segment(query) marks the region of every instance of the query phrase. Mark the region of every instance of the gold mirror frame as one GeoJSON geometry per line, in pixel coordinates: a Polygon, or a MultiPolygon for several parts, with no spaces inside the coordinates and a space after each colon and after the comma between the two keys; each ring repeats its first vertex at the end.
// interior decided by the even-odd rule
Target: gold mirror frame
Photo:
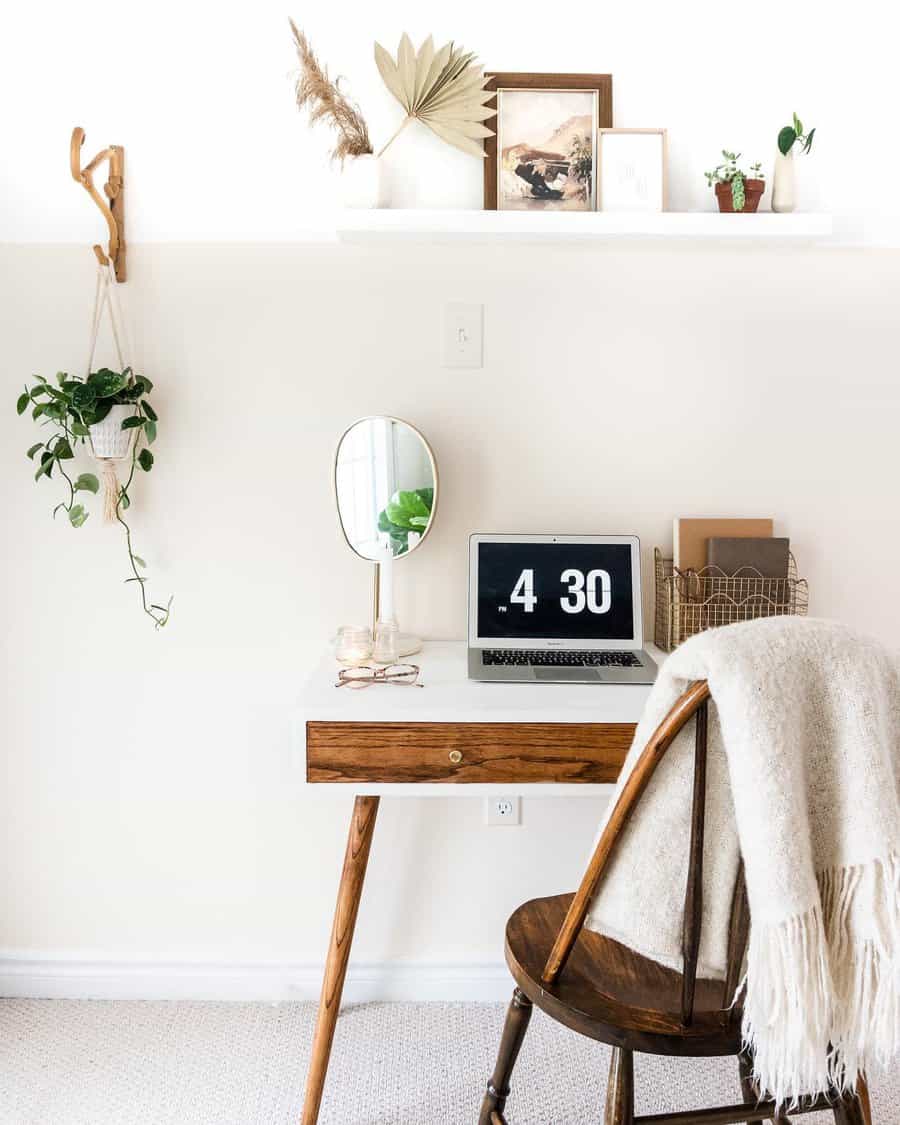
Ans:
{"type": "Polygon", "coordinates": [[[352,429],[365,421],[384,420],[406,427],[416,435],[427,452],[432,470],[434,493],[430,518],[428,524],[417,543],[400,555],[394,556],[395,562],[406,558],[421,546],[431,532],[438,508],[440,489],[438,467],[433,448],[419,428],[404,419],[389,415],[368,415],[356,419],[342,432],[336,446],[333,463],[332,482],[334,501],[342,534],[347,545],[355,556],[373,565],[374,569],[373,628],[379,617],[379,595],[380,563],[361,554],[352,544],[342,518],[337,489],[337,473],[340,450],[345,439],[352,429]]]}
{"type": "Polygon", "coordinates": [[[378,562],[360,553],[351,542],[342,518],[339,501],[337,485],[337,473],[339,456],[342,444],[350,431],[363,422],[383,420],[407,427],[419,438],[429,457],[434,485],[434,493],[430,518],[427,526],[416,544],[401,554],[394,556],[394,561],[399,561],[407,557],[420,547],[430,533],[437,510],[440,490],[437,461],[431,445],[419,429],[411,423],[403,419],[388,415],[368,415],[355,420],[343,431],[337,443],[333,464],[332,480],[334,500],[342,533],[348,546],[355,555],[367,562],[378,562]]]}

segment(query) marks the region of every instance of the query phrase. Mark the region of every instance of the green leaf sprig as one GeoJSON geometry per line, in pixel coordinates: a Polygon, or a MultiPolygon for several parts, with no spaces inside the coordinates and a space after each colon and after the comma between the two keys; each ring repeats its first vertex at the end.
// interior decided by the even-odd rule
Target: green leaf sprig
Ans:
{"type": "Polygon", "coordinates": [[[39,462],[34,474],[35,481],[52,478],[54,471],[66,484],[66,496],[53,510],[54,519],[60,509],[64,510],[73,529],[83,526],[90,515],[78,496],[83,493],[98,494],[100,483],[95,473],[85,472],[73,479],[65,465],[75,457],[75,449],[90,436],[90,427],[104,420],[114,405],[130,405],[134,412],[123,420],[121,428],[138,430],[132,445],[130,471],[126,482],[120,486],[116,501],[115,518],[123,526],[132,576],[125,582],[137,582],[141,593],[142,608],[158,629],[168,623],[173,598],[164,606],[149,601],[145,588],[147,580],[138,568],[146,568],[144,560],[133,552],[131,529],[122,514],[130,505],[129,491],[137,468],[149,473],[155,460],[148,446],[156,440],[158,416],[147,397],[154,386],[146,376],[135,374],[129,366],[119,373],[106,368],[90,373],[86,380],[59,371],[55,384],[36,374],[32,387],[26,385],[17,399],[16,412],[21,416],[30,409],[32,419],[52,429],[49,437],[30,446],[26,457],[39,462]]]}
{"type": "Polygon", "coordinates": [[[806,134],[801,121],[796,113],[792,113],[792,125],[785,126],[779,132],[777,140],[779,150],[784,156],[788,155],[797,141],[801,144],[803,153],[808,154],[811,150],[814,136],[816,131],[815,127],[806,134]]]}

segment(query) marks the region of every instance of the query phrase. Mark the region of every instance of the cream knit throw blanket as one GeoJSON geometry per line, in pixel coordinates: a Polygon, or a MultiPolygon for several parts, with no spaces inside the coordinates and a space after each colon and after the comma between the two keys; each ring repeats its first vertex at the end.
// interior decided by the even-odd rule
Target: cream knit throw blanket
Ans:
{"type": "MultiPolygon", "coordinates": [[[[782,1104],[835,1087],[846,1090],[875,1060],[886,1067],[898,1053],[900,1033],[900,658],[844,627],[824,620],[778,617],[708,631],[689,640],[667,659],[654,686],[619,783],[627,776],[646,741],[691,680],[707,679],[711,690],[700,976],[724,978],[729,912],[740,853],[744,858],[751,922],[745,981],[743,1036],[754,1057],[759,1086],[782,1104]]],[[[692,787],[694,724],[689,722],[656,771],[618,847],[586,924],[679,971],[692,787]]]]}

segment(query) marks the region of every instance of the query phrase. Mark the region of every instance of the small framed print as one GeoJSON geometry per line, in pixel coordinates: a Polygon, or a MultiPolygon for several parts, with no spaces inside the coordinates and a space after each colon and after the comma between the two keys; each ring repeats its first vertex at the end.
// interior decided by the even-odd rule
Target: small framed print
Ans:
{"type": "Polygon", "coordinates": [[[610,75],[490,73],[485,88],[496,90],[496,118],[486,122],[496,135],[485,139],[484,204],[485,210],[524,210],[595,211],[597,198],[597,139],[600,130],[612,122],[612,80],[610,75]]]}
{"type": "Polygon", "coordinates": [[[598,210],[609,212],[661,212],[667,210],[667,134],[665,129],[616,129],[601,127],[598,133],[598,210]]]}

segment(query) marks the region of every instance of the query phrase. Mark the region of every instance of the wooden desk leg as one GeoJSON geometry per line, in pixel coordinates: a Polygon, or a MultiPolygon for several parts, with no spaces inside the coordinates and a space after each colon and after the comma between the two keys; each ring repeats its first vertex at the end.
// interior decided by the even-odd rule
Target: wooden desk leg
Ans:
{"type": "Polygon", "coordinates": [[[339,1008],[380,798],[367,796],[357,796],[354,804],[326,964],[309,1067],[301,1125],[315,1125],[318,1118],[339,1008]]]}

